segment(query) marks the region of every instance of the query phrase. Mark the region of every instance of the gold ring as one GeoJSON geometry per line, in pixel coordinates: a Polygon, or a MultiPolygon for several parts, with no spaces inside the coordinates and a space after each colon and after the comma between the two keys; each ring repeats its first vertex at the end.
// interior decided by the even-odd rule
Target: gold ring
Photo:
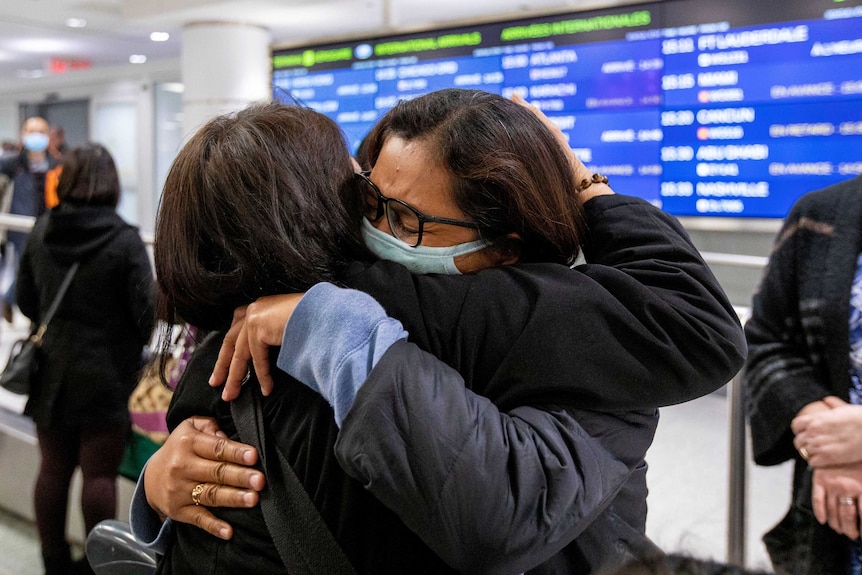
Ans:
{"type": "Polygon", "coordinates": [[[839,497],[837,502],[841,505],[854,505],[857,503],[856,502],[855,498],[851,497],[839,497]]]}
{"type": "Polygon", "coordinates": [[[199,506],[201,503],[200,497],[203,492],[204,488],[204,484],[200,483],[195,486],[192,491],[191,496],[192,500],[196,506],[199,506]]]}
{"type": "Polygon", "coordinates": [[[799,449],[799,453],[804,460],[808,462],[809,456],[809,452],[804,446],[799,449]]]}

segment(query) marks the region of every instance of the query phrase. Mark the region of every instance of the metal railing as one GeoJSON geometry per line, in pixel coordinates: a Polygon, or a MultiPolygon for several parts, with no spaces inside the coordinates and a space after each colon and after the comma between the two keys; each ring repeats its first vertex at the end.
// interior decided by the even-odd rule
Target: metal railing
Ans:
{"type": "MultiPolygon", "coordinates": [[[[33,226],[36,219],[32,216],[27,216],[4,213],[0,213],[0,230],[6,229],[7,230],[29,232],[33,226]]],[[[153,242],[153,236],[150,234],[141,234],[144,243],[151,246],[153,242]]]]}
{"type": "Polygon", "coordinates": [[[728,384],[729,461],[728,478],[728,522],[726,559],[727,563],[742,567],[746,567],[747,505],[746,492],[747,476],[747,457],[746,452],[747,432],[742,381],[742,370],[728,384]]]}
{"type": "MultiPolygon", "coordinates": [[[[728,504],[727,516],[728,520],[726,559],[727,563],[743,567],[746,566],[747,509],[747,427],[744,401],[743,372],[741,369],[728,384],[728,417],[729,437],[728,504]]],[[[763,269],[767,264],[769,259],[765,257],[709,252],[700,252],[707,264],[729,265],[739,267],[763,269]]],[[[749,317],[750,309],[738,307],[737,312],[743,325],[749,317]]]]}
{"type": "Polygon", "coordinates": [[[701,256],[707,264],[730,265],[730,266],[750,268],[761,268],[765,267],[768,261],[767,257],[736,254],[731,254],[712,252],[700,252],[701,256]]]}
{"type": "Polygon", "coordinates": [[[31,216],[25,216],[9,214],[0,214],[0,229],[5,229],[15,231],[21,231],[28,232],[32,228],[35,218],[31,216]]]}

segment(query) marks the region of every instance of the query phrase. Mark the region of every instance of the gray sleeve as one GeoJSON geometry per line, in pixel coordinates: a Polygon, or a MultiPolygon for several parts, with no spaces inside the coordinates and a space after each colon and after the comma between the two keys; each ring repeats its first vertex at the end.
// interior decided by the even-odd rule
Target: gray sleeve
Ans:
{"type": "Polygon", "coordinates": [[[311,287],[301,299],[284,330],[283,341],[277,360],[278,367],[324,397],[333,408],[336,424],[340,426],[351,407],[357,392],[378,360],[394,342],[406,338],[407,334],[399,321],[387,316],[383,308],[369,295],[356,290],[340,288],[325,282],[311,287]]]}
{"type": "Polygon", "coordinates": [[[156,511],[151,508],[147,502],[144,486],[144,473],[145,467],[142,471],[134,490],[130,506],[130,526],[132,534],[144,549],[148,549],[162,555],[166,552],[171,539],[172,523],[170,519],[164,521],[160,520],[156,511]]]}

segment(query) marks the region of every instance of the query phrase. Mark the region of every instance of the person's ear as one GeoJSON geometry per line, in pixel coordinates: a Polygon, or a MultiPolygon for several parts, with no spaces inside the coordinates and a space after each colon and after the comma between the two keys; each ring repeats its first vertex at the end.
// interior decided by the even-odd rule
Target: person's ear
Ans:
{"type": "Polygon", "coordinates": [[[495,266],[509,265],[517,263],[521,257],[523,246],[523,241],[518,233],[513,232],[508,234],[496,242],[495,249],[496,253],[495,260],[495,266]]]}

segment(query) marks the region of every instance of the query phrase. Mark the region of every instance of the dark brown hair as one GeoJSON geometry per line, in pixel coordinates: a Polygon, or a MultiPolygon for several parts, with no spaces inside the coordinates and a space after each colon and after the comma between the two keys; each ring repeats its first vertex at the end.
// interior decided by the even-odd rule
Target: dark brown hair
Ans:
{"type": "Polygon", "coordinates": [[[408,140],[426,139],[439,154],[442,163],[455,179],[454,199],[457,205],[466,216],[479,224],[482,235],[492,240],[514,232],[522,238],[520,261],[547,261],[569,263],[577,256],[586,228],[583,211],[575,196],[574,174],[566,153],[551,133],[531,111],[499,95],[474,90],[444,89],[398,104],[383,117],[363,142],[362,160],[371,165],[375,163],[386,140],[393,135],[408,140]]]}
{"type": "Polygon", "coordinates": [[[265,295],[303,291],[316,282],[337,280],[347,262],[365,253],[359,232],[361,213],[351,163],[344,138],[336,124],[323,115],[306,108],[273,103],[252,105],[241,111],[216,117],[203,126],[180,151],[167,175],[155,230],[154,256],[159,292],[159,318],[171,324],[180,319],[204,329],[221,329],[229,325],[234,309],[265,295]]]}
{"type": "Polygon", "coordinates": [[[602,570],[600,575],[769,575],[764,571],[756,571],[733,565],[695,557],[683,554],[648,556],[632,560],[619,567],[602,570]]]}
{"type": "Polygon", "coordinates": [[[120,197],[121,191],[118,173],[113,158],[106,148],[96,143],[90,143],[71,149],[64,157],[57,189],[59,202],[83,205],[98,205],[116,207],[120,197]]]}

